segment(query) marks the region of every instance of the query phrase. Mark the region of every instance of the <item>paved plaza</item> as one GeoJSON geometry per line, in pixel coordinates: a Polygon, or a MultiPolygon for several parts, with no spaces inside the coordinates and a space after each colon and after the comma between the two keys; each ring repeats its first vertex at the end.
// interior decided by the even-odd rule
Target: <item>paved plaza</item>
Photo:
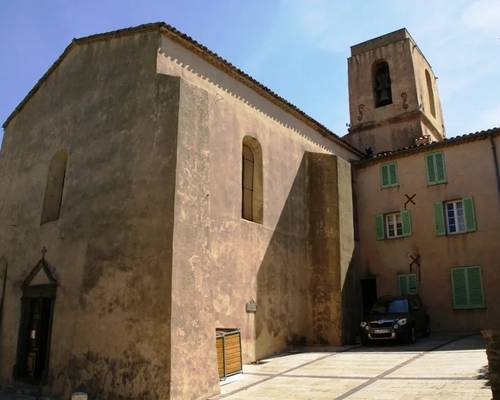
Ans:
{"type": "MultiPolygon", "coordinates": [[[[367,347],[351,346],[353,347],[303,349],[299,352],[285,354],[264,360],[260,364],[245,365],[243,374],[231,377],[221,384],[222,394],[213,399],[242,400],[302,400],[345,399],[354,400],[437,399],[442,400],[455,399],[492,399],[485,375],[487,368],[487,361],[482,338],[478,335],[465,335],[437,333],[428,338],[419,339],[415,345],[406,346],[394,344],[380,345],[367,347]]],[[[0,393],[0,400],[32,400],[36,397],[0,393]]]]}
{"type": "Polygon", "coordinates": [[[292,400],[321,399],[354,400],[375,399],[379,400],[410,399],[491,399],[491,391],[487,385],[486,373],[487,369],[487,361],[482,338],[478,335],[461,335],[448,333],[435,333],[431,337],[419,339],[415,345],[407,346],[392,344],[363,347],[326,348],[286,354],[268,359],[257,365],[245,365],[243,374],[230,378],[221,384],[222,394],[216,399],[241,400],[264,400],[283,399],[292,400]]]}

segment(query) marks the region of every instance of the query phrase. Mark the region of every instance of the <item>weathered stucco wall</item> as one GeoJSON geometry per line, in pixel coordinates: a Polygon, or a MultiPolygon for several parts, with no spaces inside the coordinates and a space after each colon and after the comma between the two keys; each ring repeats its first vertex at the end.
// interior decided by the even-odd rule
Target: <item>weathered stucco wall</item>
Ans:
{"type": "Polygon", "coordinates": [[[427,118],[429,123],[427,123],[422,133],[431,135],[437,139],[443,138],[445,132],[443,115],[438,88],[437,80],[431,66],[426,59],[418,47],[412,47],[412,57],[414,68],[418,102],[421,106],[421,109],[427,118]],[[426,78],[425,71],[429,72],[432,87],[435,110],[435,117],[431,111],[430,98],[426,78]],[[441,134],[438,137],[433,127],[441,134]]]}
{"type": "Polygon", "coordinates": [[[351,194],[349,160],[356,156],[181,45],[154,31],[76,44],[7,126],[0,161],[0,184],[7,189],[0,202],[0,253],[9,263],[6,301],[0,334],[1,380],[10,382],[15,361],[23,281],[39,260],[42,245],[48,249],[46,257],[58,281],[53,327],[48,389],[61,395],[80,388],[97,398],[187,399],[204,398],[219,392],[215,348],[215,328],[241,328],[244,362],[256,360],[293,344],[340,343],[342,339],[341,290],[352,252],[351,194]],[[242,141],[246,135],[258,140],[262,149],[264,210],[262,224],[241,219],[242,141]],[[69,153],[60,219],[39,225],[49,160],[61,147],[69,153]],[[325,296],[319,271],[324,271],[334,292],[325,296]],[[251,300],[257,301],[257,313],[247,313],[244,306],[251,300]],[[324,246],[331,257],[312,257],[312,251],[320,254],[324,246]],[[320,156],[322,163],[308,163],[320,156]]]}
{"type": "MultiPolygon", "coordinates": [[[[300,343],[339,342],[342,318],[337,307],[322,327],[326,334],[321,342],[312,326],[314,297],[317,291],[310,277],[315,266],[311,259],[309,235],[312,173],[308,166],[306,153],[335,154],[346,159],[354,158],[348,151],[325,138],[275,105],[167,37],[162,37],[157,66],[159,73],[178,76],[182,79],[179,137],[174,238],[172,326],[172,365],[178,365],[172,372],[172,398],[187,399],[218,391],[216,371],[215,328],[241,328],[243,361],[250,362],[283,349],[290,344],[300,343]],[[242,142],[245,136],[254,137],[262,147],[264,207],[262,224],[241,219],[242,142]],[[244,306],[252,299],[257,302],[257,313],[247,313],[244,306]],[[173,360],[184,359],[182,366],[173,360]],[[193,373],[198,379],[193,383],[193,373]]],[[[334,204],[315,205],[318,224],[327,211],[335,213],[338,191],[328,192],[338,187],[336,156],[328,156],[327,168],[333,181],[320,181],[322,186],[315,189],[319,193],[323,188],[334,204]]],[[[326,240],[336,257],[333,261],[321,259],[326,269],[336,275],[340,285],[339,234],[334,232],[335,240],[326,240]]],[[[343,203],[350,197],[350,172],[344,161],[343,178],[343,203]]],[[[337,222],[331,229],[338,229],[338,213],[337,222]]],[[[351,211],[346,206],[345,217],[351,211]]]]}
{"type": "Polygon", "coordinates": [[[170,309],[170,278],[175,160],[179,78],[157,77],[155,69],[158,33],[150,32],[75,46],[6,128],[0,160],[0,183],[3,189],[0,206],[0,252],[9,262],[6,296],[0,334],[0,377],[3,382],[11,381],[15,361],[22,291],[20,285],[41,257],[40,250],[44,245],[48,251],[46,257],[58,281],[51,343],[49,386],[52,392],[65,393],[79,388],[89,392],[91,398],[132,398],[151,399],[168,398],[169,389],[170,309]],[[39,225],[49,160],[61,148],[69,153],[60,218],[56,221],[39,225]]]}
{"type": "MultiPolygon", "coordinates": [[[[309,220],[309,253],[311,269],[310,291],[311,301],[311,318],[310,332],[307,338],[309,342],[320,344],[342,344],[347,336],[344,331],[343,298],[342,293],[354,250],[353,235],[351,181],[350,166],[346,161],[331,155],[308,153],[309,198],[308,207],[310,215],[309,220]]],[[[347,321],[350,316],[344,316],[347,321]]]]}
{"type": "MultiPolygon", "coordinates": [[[[498,238],[500,234],[500,204],[490,139],[485,139],[441,148],[444,154],[447,179],[447,184],[428,186],[426,176],[425,153],[421,152],[393,158],[397,163],[399,187],[380,189],[379,163],[389,161],[385,159],[358,166],[356,184],[359,221],[359,245],[356,252],[356,258],[361,278],[375,276],[379,295],[398,294],[397,273],[410,273],[408,254],[420,255],[420,271],[419,292],[430,313],[432,328],[437,330],[454,329],[460,330],[498,327],[500,311],[497,297],[500,280],[498,238]],[[437,237],[435,232],[434,203],[468,197],[474,198],[477,226],[477,232],[437,237]],[[459,266],[481,266],[486,306],[486,309],[459,310],[453,309],[452,300],[450,268],[459,266]],[[405,238],[377,241],[375,233],[375,214],[404,210],[405,195],[414,196],[415,205],[408,203],[412,221],[412,235],[405,238]]],[[[498,154],[499,140],[497,135],[495,139],[498,154]]]]}

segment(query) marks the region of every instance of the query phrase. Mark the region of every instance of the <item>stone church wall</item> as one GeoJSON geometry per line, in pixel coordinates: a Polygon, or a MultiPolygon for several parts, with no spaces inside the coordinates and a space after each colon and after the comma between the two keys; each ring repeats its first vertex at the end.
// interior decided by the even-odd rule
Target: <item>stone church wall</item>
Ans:
{"type": "MultiPolygon", "coordinates": [[[[0,160],[0,183],[5,190],[0,202],[0,256],[8,265],[6,296],[0,328],[0,381],[11,382],[15,363],[24,282],[42,257],[41,248],[48,249],[44,256],[57,283],[51,342],[49,373],[46,389],[66,396],[73,390],[84,390],[93,398],[190,399],[219,393],[215,349],[215,328],[241,328],[243,361],[252,362],[296,344],[339,344],[344,340],[341,296],[352,253],[352,212],[350,167],[348,161],[356,156],[181,45],[153,31],[77,43],[7,125],[0,160]],[[241,219],[242,140],[246,135],[258,141],[262,149],[264,207],[262,224],[241,219]],[[57,220],[40,224],[48,166],[54,154],[63,148],[68,155],[60,215],[57,220]],[[257,313],[246,313],[246,304],[254,299],[257,313]]],[[[39,275],[32,282],[43,283],[46,277],[39,275]]]]}
{"type": "Polygon", "coordinates": [[[349,160],[353,156],[229,76],[166,37],[162,37],[157,66],[159,74],[179,76],[181,80],[177,161],[172,277],[172,366],[172,398],[194,398],[201,393],[218,393],[216,372],[215,328],[241,328],[243,363],[252,362],[296,344],[339,344],[342,340],[341,277],[347,270],[352,252],[352,204],[349,160]],[[245,135],[256,139],[262,147],[264,208],[262,224],[241,219],[242,142],[245,135]],[[253,300],[257,303],[257,313],[246,313],[246,304],[253,300]],[[321,270],[328,274],[328,287],[322,287],[321,270]],[[312,234],[311,225],[314,221],[318,229],[312,234]],[[340,224],[345,228],[342,235],[338,232],[340,224]],[[193,373],[199,378],[193,382],[193,373]]]}
{"type": "Polygon", "coordinates": [[[54,313],[47,388],[53,393],[68,393],[79,388],[88,392],[91,398],[134,398],[149,399],[166,398],[169,392],[170,298],[175,145],[179,89],[179,79],[157,78],[154,69],[158,34],[153,32],[75,46],[6,128],[0,160],[0,182],[2,189],[0,209],[0,253],[8,262],[6,294],[0,330],[0,380],[10,383],[15,363],[23,282],[40,258],[42,246],[47,248],[46,258],[58,282],[54,313]],[[69,155],[59,220],[39,225],[49,160],[61,148],[69,155]],[[157,96],[165,99],[160,107],[157,96]]]}

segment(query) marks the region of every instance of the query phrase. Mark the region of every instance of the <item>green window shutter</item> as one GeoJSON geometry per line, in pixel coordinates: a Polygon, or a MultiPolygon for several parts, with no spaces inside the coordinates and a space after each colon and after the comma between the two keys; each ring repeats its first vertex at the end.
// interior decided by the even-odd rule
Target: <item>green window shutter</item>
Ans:
{"type": "Polygon", "coordinates": [[[376,230],[376,239],[378,240],[382,240],[385,238],[384,235],[384,215],[382,214],[377,214],[375,218],[376,230]]]}
{"type": "Polygon", "coordinates": [[[428,183],[430,184],[432,183],[436,183],[436,173],[434,165],[434,154],[430,154],[426,156],[427,174],[428,183]]]}
{"type": "Polygon", "coordinates": [[[435,229],[436,235],[441,236],[446,234],[445,226],[444,213],[444,207],[442,202],[436,202],[438,203],[434,203],[435,225],[435,229]]]}
{"type": "Polygon", "coordinates": [[[417,293],[417,279],[416,274],[400,274],[402,275],[398,275],[398,283],[400,295],[415,294],[417,293]]]}
{"type": "Polygon", "coordinates": [[[408,277],[408,290],[409,294],[415,294],[418,292],[417,289],[417,279],[416,274],[409,274],[408,277]]]}
{"type": "Polygon", "coordinates": [[[381,177],[381,183],[382,187],[388,186],[389,184],[389,174],[388,165],[385,164],[380,166],[381,170],[380,169],[381,177]]]}
{"type": "Polygon", "coordinates": [[[434,156],[436,167],[436,177],[437,182],[445,182],[446,180],[445,172],[444,157],[443,153],[435,153],[434,156]]]}
{"type": "Polygon", "coordinates": [[[398,276],[398,280],[400,295],[403,296],[404,296],[408,294],[408,276],[406,275],[400,275],[398,276]]]}
{"type": "Polygon", "coordinates": [[[480,267],[471,267],[467,269],[468,297],[468,302],[470,306],[484,306],[484,300],[482,283],[481,276],[481,272],[480,267]]]}
{"type": "Polygon", "coordinates": [[[390,162],[392,163],[387,163],[380,166],[380,174],[381,186],[384,187],[388,187],[395,186],[398,184],[397,177],[397,169],[396,162],[390,162]]]}
{"type": "Polygon", "coordinates": [[[470,232],[476,231],[476,220],[474,206],[474,202],[472,197],[468,197],[463,199],[464,209],[466,224],[467,231],[470,232]]]}
{"type": "Polygon", "coordinates": [[[398,184],[397,177],[396,163],[395,162],[393,163],[388,165],[389,170],[390,184],[392,185],[396,185],[398,184]]]}
{"type": "Polygon", "coordinates": [[[454,308],[462,308],[467,307],[468,303],[466,275],[466,271],[465,268],[454,268],[451,270],[452,280],[453,302],[454,308]]]}
{"type": "Polygon", "coordinates": [[[410,212],[409,210],[405,210],[401,211],[401,216],[402,224],[403,236],[410,236],[412,233],[411,217],[410,212]]]}

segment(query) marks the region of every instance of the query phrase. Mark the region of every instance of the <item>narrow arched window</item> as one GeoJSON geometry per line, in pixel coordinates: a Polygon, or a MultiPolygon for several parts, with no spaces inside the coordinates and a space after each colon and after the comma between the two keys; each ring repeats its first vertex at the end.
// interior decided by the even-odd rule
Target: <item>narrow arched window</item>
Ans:
{"type": "Polygon", "coordinates": [[[392,103],[391,81],[389,67],[386,61],[377,62],[374,66],[373,83],[374,89],[375,103],[375,107],[381,107],[392,103]]]}
{"type": "Polygon", "coordinates": [[[428,96],[430,107],[431,114],[435,117],[436,117],[436,111],[435,104],[433,87],[431,78],[430,74],[428,70],[425,70],[426,81],[427,85],[428,96]]]}
{"type": "Polygon", "coordinates": [[[262,156],[261,147],[259,143],[255,138],[245,137],[243,141],[242,152],[242,218],[253,222],[262,223],[263,219],[263,195],[262,156]]]}
{"type": "Polygon", "coordinates": [[[41,224],[48,222],[57,220],[59,218],[62,201],[62,197],[68,157],[66,151],[60,150],[52,158],[49,165],[45,192],[41,220],[41,224]]]}

